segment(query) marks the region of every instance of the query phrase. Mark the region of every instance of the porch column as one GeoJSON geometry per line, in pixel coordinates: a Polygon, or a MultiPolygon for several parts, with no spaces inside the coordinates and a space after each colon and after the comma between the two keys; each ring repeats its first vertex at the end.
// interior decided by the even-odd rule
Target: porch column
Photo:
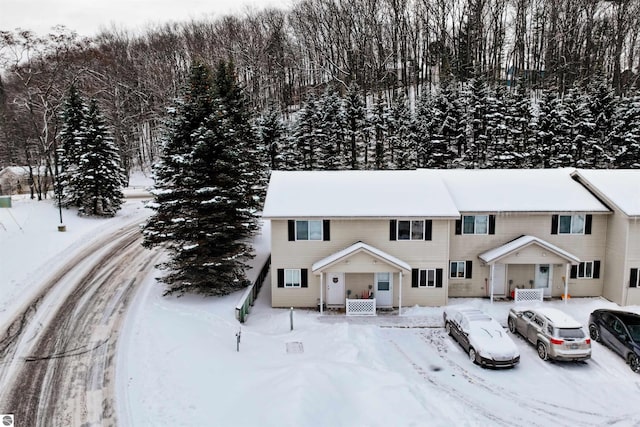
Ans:
{"type": "Polygon", "coordinates": [[[403,274],[401,270],[400,269],[399,276],[399,317],[402,313],[402,280],[403,274]]]}
{"type": "Polygon", "coordinates": [[[568,296],[568,282],[570,275],[571,263],[567,263],[566,266],[565,278],[564,283],[564,303],[567,304],[568,296]]]}
{"type": "Polygon", "coordinates": [[[490,273],[491,278],[490,289],[490,301],[491,305],[493,303],[494,285],[494,280],[495,264],[493,263],[491,264],[490,273]]]}
{"type": "Polygon", "coordinates": [[[323,297],[324,279],[324,274],[322,271],[320,274],[320,314],[323,314],[323,297]]]}

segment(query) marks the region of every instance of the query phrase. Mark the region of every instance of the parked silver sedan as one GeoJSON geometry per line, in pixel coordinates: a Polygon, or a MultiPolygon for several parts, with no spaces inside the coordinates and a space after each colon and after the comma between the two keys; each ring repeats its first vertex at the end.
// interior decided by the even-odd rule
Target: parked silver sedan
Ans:
{"type": "Polygon", "coordinates": [[[551,308],[538,308],[528,309],[515,307],[510,309],[507,322],[510,332],[519,334],[536,347],[539,357],[544,360],[551,359],[558,360],[577,361],[588,360],[591,356],[591,341],[581,324],[565,313],[557,309],[551,308]]]}

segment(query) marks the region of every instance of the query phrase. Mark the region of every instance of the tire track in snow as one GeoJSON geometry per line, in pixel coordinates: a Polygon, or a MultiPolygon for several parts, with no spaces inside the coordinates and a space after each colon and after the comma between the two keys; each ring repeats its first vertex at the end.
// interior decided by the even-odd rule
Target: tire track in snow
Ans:
{"type": "Polygon", "coordinates": [[[16,414],[16,423],[29,426],[52,425],[115,425],[114,387],[115,383],[114,365],[118,334],[125,309],[139,284],[159,256],[160,251],[150,251],[141,247],[141,236],[136,222],[114,232],[89,245],[83,253],[72,258],[44,285],[43,289],[13,321],[6,336],[0,341],[1,363],[11,366],[12,377],[0,378],[3,393],[0,397],[0,412],[16,414]],[[49,295],[58,293],[60,300],[50,315],[42,315],[49,295]],[[43,326],[34,325],[43,319],[43,326]],[[66,293],[57,289],[67,287],[66,293]]]}

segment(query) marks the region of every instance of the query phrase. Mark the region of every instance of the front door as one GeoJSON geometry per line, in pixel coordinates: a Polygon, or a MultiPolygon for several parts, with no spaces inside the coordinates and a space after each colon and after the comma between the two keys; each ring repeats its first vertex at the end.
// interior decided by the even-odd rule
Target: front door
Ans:
{"type": "Polygon", "coordinates": [[[376,292],[374,296],[376,299],[376,307],[392,307],[393,303],[392,294],[393,294],[392,279],[392,273],[376,273],[376,292]]]}
{"type": "Polygon", "coordinates": [[[327,305],[345,305],[345,286],[344,273],[327,273],[327,283],[326,287],[327,291],[326,302],[327,305]]]}
{"type": "Polygon", "coordinates": [[[552,266],[549,264],[535,264],[535,271],[534,284],[535,288],[540,288],[544,289],[544,296],[551,296],[551,279],[552,266]]]}
{"type": "Polygon", "coordinates": [[[505,287],[506,269],[506,265],[497,263],[493,265],[493,270],[492,268],[493,274],[492,280],[493,286],[493,295],[504,296],[505,294],[505,287]]]}

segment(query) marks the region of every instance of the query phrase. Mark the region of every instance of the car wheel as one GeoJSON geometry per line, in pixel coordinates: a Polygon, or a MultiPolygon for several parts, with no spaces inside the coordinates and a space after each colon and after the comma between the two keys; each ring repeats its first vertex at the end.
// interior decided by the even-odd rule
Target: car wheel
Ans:
{"type": "Polygon", "coordinates": [[[537,350],[539,357],[543,360],[548,360],[548,353],[546,345],[542,342],[538,342],[537,346],[537,350]]]}
{"type": "Polygon", "coordinates": [[[600,333],[599,328],[598,326],[594,324],[590,324],[589,327],[589,331],[591,339],[597,342],[601,342],[601,337],[600,333]]]}
{"type": "Polygon", "coordinates": [[[630,354],[628,358],[628,363],[630,367],[633,372],[640,373],[640,361],[639,357],[635,354],[630,354]]]}
{"type": "Polygon", "coordinates": [[[451,327],[449,322],[446,322],[445,325],[445,330],[448,335],[452,335],[451,331],[451,327]]]}
{"type": "Polygon", "coordinates": [[[508,328],[510,332],[515,334],[516,332],[516,328],[515,321],[513,318],[509,318],[508,321],[508,328]]]}
{"type": "Polygon", "coordinates": [[[476,363],[477,362],[476,357],[477,359],[477,355],[475,350],[472,346],[469,350],[469,359],[474,363],[476,363]]]}

